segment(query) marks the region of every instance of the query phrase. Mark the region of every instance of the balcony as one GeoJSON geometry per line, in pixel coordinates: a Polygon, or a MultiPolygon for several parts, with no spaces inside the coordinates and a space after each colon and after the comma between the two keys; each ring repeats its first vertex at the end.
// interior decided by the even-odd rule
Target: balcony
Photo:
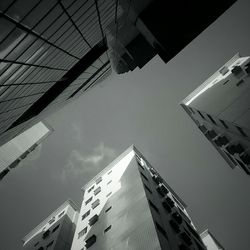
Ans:
{"type": "Polygon", "coordinates": [[[168,193],[169,193],[168,189],[162,184],[159,184],[157,188],[156,189],[159,194],[163,197],[168,193]]]}
{"type": "Polygon", "coordinates": [[[180,229],[178,225],[175,221],[171,220],[170,219],[169,223],[172,229],[177,233],[181,232],[180,231],[180,229]]]}
{"type": "Polygon", "coordinates": [[[180,235],[183,240],[186,244],[190,246],[192,243],[191,239],[186,232],[182,232],[180,235]]]}
{"type": "Polygon", "coordinates": [[[183,220],[181,215],[178,213],[176,212],[172,214],[172,216],[177,223],[180,224],[181,224],[183,220]]]}
{"type": "Polygon", "coordinates": [[[86,249],[90,248],[96,241],[97,238],[96,235],[93,235],[85,241],[85,245],[86,249]]]}
{"type": "Polygon", "coordinates": [[[43,234],[42,238],[45,239],[50,235],[50,230],[46,230],[43,234]]]}

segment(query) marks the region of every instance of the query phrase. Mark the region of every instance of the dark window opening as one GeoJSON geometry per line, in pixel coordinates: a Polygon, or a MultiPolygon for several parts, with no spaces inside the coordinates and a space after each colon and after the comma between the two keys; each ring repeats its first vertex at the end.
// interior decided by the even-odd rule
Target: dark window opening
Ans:
{"type": "Polygon", "coordinates": [[[149,203],[152,208],[158,213],[159,213],[159,209],[149,200],[149,203]]]}
{"type": "Polygon", "coordinates": [[[240,155],[240,159],[247,165],[249,165],[250,163],[250,158],[249,154],[245,154],[241,156],[240,155]]]}
{"type": "Polygon", "coordinates": [[[60,226],[60,224],[56,226],[52,231],[53,234],[60,226]]]}
{"type": "Polygon", "coordinates": [[[91,197],[85,202],[85,206],[86,205],[92,201],[93,197],[91,197]]]}
{"type": "Polygon", "coordinates": [[[49,248],[52,246],[54,241],[51,241],[47,246],[46,248],[48,249],[49,248]]]}
{"type": "Polygon", "coordinates": [[[111,169],[108,173],[108,175],[112,173],[112,171],[111,169]]]}
{"type": "Polygon", "coordinates": [[[173,220],[170,220],[169,223],[172,229],[177,233],[181,232],[180,231],[179,225],[173,220]]]}
{"type": "Polygon", "coordinates": [[[236,127],[241,134],[242,136],[247,137],[248,137],[245,133],[243,129],[240,127],[236,126],[236,127]]]}
{"type": "Polygon", "coordinates": [[[101,187],[99,187],[94,190],[94,195],[96,195],[101,192],[101,187]]]}
{"type": "Polygon", "coordinates": [[[155,223],[156,227],[159,232],[167,239],[168,239],[166,231],[156,222],[155,223]]]}
{"type": "Polygon", "coordinates": [[[198,112],[201,117],[201,118],[205,119],[205,118],[201,112],[199,110],[198,112]]]}
{"type": "Polygon", "coordinates": [[[181,224],[183,220],[182,221],[182,216],[178,213],[176,212],[172,214],[172,216],[177,223],[180,224],[181,224]]]}
{"type": "Polygon", "coordinates": [[[90,193],[94,188],[94,184],[92,187],[88,189],[88,193],[90,193]]]}
{"type": "Polygon", "coordinates": [[[39,243],[40,242],[36,242],[34,245],[35,248],[39,243]]]}
{"type": "Polygon", "coordinates": [[[92,209],[96,208],[100,203],[100,200],[98,198],[96,201],[92,203],[92,209]]]}
{"type": "Polygon", "coordinates": [[[78,240],[80,238],[87,233],[87,227],[86,227],[78,233],[78,240]]]}
{"type": "Polygon", "coordinates": [[[111,180],[106,184],[108,185],[113,181],[111,180]]]}
{"type": "Polygon", "coordinates": [[[48,230],[44,232],[42,237],[43,239],[47,238],[50,234],[50,230],[48,230]]]}
{"type": "Polygon", "coordinates": [[[148,179],[144,174],[140,172],[141,176],[147,181],[148,181],[148,179]]]}
{"type": "Polygon", "coordinates": [[[87,249],[91,247],[96,241],[97,239],[96,235],[93,235],[85,241],[85,246],[87,249]]]}
{"type": "Polygon", "coordinates": [[[93,225],[98,221],[99,217],[96,213],[94,216],[89,219],[89,225],[92,226],[93,225]]]}
{"type": "Polygon", "coordinates": [[[220,119],[220,121],[225,128],[228,129],[229,128],[227,124],[225,123],[226,122],[220,119]]]}
{"type": "Polygon", "coordinates": [[[144,184],[145,189],[151,194],[152,194],[152,191],[144,184]]]}
{"type": "Polygon", "coordinates": [[[63,216],[64,215],[64,211],[62,212],[58,215],[59,218],[63,216]]]}
{"type": "Polygon", "coordinates": [[[244,83],[244,80],[242,78],[240,81],[236,83],[237,88],[238,87],[244,83]]]}
{"type": "Polygon", "coordinates": [[[207,114],[208,118],[210,119],[212,123],[216,125],[217,124],[214,119],[213,119],[211,115],[207,114]]]}
{"type": "Polygon", "coordinates": [[[214,139],[217,135],[217,133],[213,130],[208,130],[207,134],[206,132],[206,137],[210,140],[214,139]]]}
{"type": "Polygon", "coordinates": [[[111,228],[111,225],[107,227],[104,231],[104,233],[108,232],[111,228]]]}
{"type": "Polygon", "coordinates": [[[82,216],[82,220],[86,218],[90,213],[90,210],[89,210],[84,214],[82,216]]]}
{"type": "Polygon", "coordinates": [[[169,193],[168,189],[162,184],[159,184],[157,188],[156,189],[159,194],[163,197],[168,193],[169,193]]]}
{"type": "Polygon", "coordinates": [[[105,211],[105,213],[106,213],[111,210],[112,206],[108,207],[105,211]]]}
{"type": "Polygon", "coordinates": [[[186,232],[182,232],[180,235],[183,240],[186,244],[190,246],[192,243],[191,239],[186,232]]]}

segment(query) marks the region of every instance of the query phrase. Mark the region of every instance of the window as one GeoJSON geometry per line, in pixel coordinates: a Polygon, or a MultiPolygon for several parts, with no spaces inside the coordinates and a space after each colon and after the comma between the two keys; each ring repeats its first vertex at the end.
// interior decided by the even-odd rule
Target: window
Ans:
{"type": "Polygon", "coordinates": [[[84,214],[82,216],[82,220],[86,218],[90,213],[90,210],[89,210],[84,214]]]}
{"type": "Polygon", "coordinates": [[[108,173],[108,175],[112,173],[112,171],[111,169],[108,173]]]}
{"type": "Polygon", "coordinates": [[[94,195],[96,195],[101,192],[101,187],[99,187],[94,190],[94,195]]]}
{"type": "Polygon", "coordinates": [[[205,118],[201,112],[199,111],[198,112],[199,114],[204,120],[205,118]]]}
{"type": "Polygon", "coordinates": [[[98,220],[98,218],[99,218],[97,214],[94,215],[94,216],[89,219],[89,225],[91,226],[95,224],[98,220]]]}
{"type": "Polygon", "coordinates": [[[100,200],[98,198],[96,201],[92,203],[92,209],[96,208],[100,203],[100,200]]]}
{"type": "Polygon", "coordinates": [[[96,184],[98,184],[102,181],[102,177],[100,177],[96,179],[96,184]]]}
{"type": "Polygon", "coordinates": [[[48,230],[44,232],[42,238],[44,239],[48,237],[50,233],[50,230],[48,230]]]}
{"type": "Polygon", "coordinates": [[[208,118],[210,119],[212,123],[216,125],[216,123],[214,119],[213,119],[211,115],[207,114],[208,118]]]}
{"type": "Polygon", "coordinates": [[[106,196],[107,197],[109,197],[112,193],[113,192],[109,192],[106,196]]]}
{"type": "Polygon", "coordinates": [[[85,202],[85,206],[86,205],[92,201],[93,197],[91,197],[85,202]]]}
{"type": "Polygon", "coordinates": [[[78,240],[80,238],[87,233],[87,227],[86,227],[78,233],[78,240]]]}
{"type": "Polygon", "coordinates": [[[178,225],[175,221],[171,220],[170,219],[169,223],[172,229],[177,233],[181,232],[180,231],[180,229],[178,225]]]}
{"type": "Polygon", "coordinates": [[[52,241],[47,245],[46,249],[50,249],[48,248],[52,247],[54,241],[52,241]]]}
{"type": "Polygon", "coordinates": [[[65,211],[61,212],[58,216],[59,218],[63,216],[65,211]]]}
{"type": "Polygon", "coordinates": [[[220,121],[225,128],[228,129],[229,128],[227,124],[225,123],[226,122],[220,119],[220,121]]]}
{"type": "Polygon", "coordinates": [[[164,184],[159,184],[157,188],[156,189],[159,194],[163,197],[169,192],[167,188],[166,188],[164,184]]]}
{"type": "Polygon", "coordinates": [[[53,233],[59,228],[60,224],[59,224],[52,230],[52,234],[53,233]]]}
{"type": "Polygon", "coordinates": [[[43,250],[45,249],[41,246],[41,248],[40,246],[38,250],[43,250]]]}
{"type": "Polygon", "coordinates": [[[49,224],[51,224],[55,221],[55,217],[53,217],[49,220],[49,224]]]}
{"type": "Polygon", "coordinates": [[[107,227],[104,231],[104,233],[108,232],[111,228],[111,225],[107,227]]]}
{"type": "Polygon", "coordinates": [[[149,200],[149,203],[152,208],[158,213],[159,213],[159,209],[149,200]]]}
{"type": "Polygon", "coordinates": [[[152,191],[144,184],[145,189],[151,194],[152,194],[152,191]]]}
{"type": "Polygon", "coordinates": [[[148,181],[148,179],[144,174],[140,172],[141,176],[147,181],[148,181]]]}
{"type": "Polygon", "coordinates": [[[39,243],[40,242],[36,242],[34,245],[35,248],[39,243]]]}
{"type": "Polygon", "coordinates": [[[177,223],[180,224],[182,223],[182,216],[178,213],[176,212],[172,214],[172,216],[177,223]]]}
{"type": "Polygon", "coordinates": [[[88,193],[89,193],[94,189],[94,185],[88,189],[88,193]]]}
{"type": "Polygon", "coordinates": [[[242,136],[247,137],[248,137],[245,133],[241,127],[236,126],[236,127],[241,134],[242,136]]]}
{"type": "Polygon", "coordinates": [[[106,184],[108,185],[113,181],[111,180],[106,184]]]}
{"type": "Polygon", "coordinates": [[[108,207],[105,211],[105,213],[106,213],[111,210],[112,206],[108,207]]]}
{"type": "Polygon", "coordinates": [[[183,240],[187,245],[191,245],[192,243],[191,239],[186,232],[182,232],[180,235],[183,240]]]}
{"type": "Polygon", "coordinates": [[[156,222],[155,223],[156,227],[159,232],[166,238],[167,238],[167,234],[165,230],[156,222]]]}
{"type": "Polygon", "coordinates": [[[97,238],[96,235],[92,235],[92,236],[88,238],[85,242],[85,246],[87,249],[93,245],[96,241],[97,238]]]}

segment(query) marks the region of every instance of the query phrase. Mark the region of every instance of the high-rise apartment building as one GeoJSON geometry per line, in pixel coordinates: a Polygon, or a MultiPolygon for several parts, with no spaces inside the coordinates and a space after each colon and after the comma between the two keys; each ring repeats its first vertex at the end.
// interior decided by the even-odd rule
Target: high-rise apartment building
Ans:
{"type": "Polygon", "coordinates": [[[250,57],[241,57],[237,54],[232,58],[201,85],[182,101],[181,105],[202,132],[227,162],[231,168],[240,167],[246,174],[250,175],[250,76],[250,57]]]}
{"type": "Polygon", "coordinates": [[[79,212],[77,205],[71,200],[68,200],[65,202],[49,216],[29,233],[23,239],[23,249],[28,250],[70,250],[73,237],[75,230],[76,223],[78,218],[79,212]]]}
{"type": "Polygon", "coordinates": [[[118,73],[123,73],[138,67],[143,67],[156,53],[166,62],[171,59],[228,8],[233,4],[236,0],[207,1],[206,3],[194,1],[164,1],[152,0],[138,1],[122,0],[118,1],[110,0],[36,0],[32,1],[14,0],[6,0],[0,2],[0,28],[1,32],[0,43],[0,145],[5,143],[75,98],[88,90],[111,72],[111,64],[118,73]]]}
{"type": "Polygon", "coordinates": [[[206,249],[189,216],[186,210],[186,205],[133,145],[122,154],[83,187],[83,199],[72,245],[71,250],[76,250],[95,249],[102,250],[106,249],[153,250],[159,249],[184,250],[190,249],[197,250],[204,250],[206,249]]]}
{"type": "Polygon", "coordinates": [[[200,234],[200,235],[202,239],[202,240],[207,248],[207,250],[225,250],[215,237],[214,237],[211,233],[208,229],[206,230],[200,234]]]}
{"type": "Polygon", "coordinates": [[[28,129],[0,147],[0,180],[4,178],[13,168],[17,167],[20,162],[29,154],[41,143],[52,133],[53,129],[47,124],[43,122],[40,122],[28,129]]]}

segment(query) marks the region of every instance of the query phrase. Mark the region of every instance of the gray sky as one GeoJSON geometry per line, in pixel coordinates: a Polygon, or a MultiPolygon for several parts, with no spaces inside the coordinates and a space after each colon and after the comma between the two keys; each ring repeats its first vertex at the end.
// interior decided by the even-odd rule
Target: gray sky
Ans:
{"type": "Polygon", "coordinates": [[[81,204],[81,193],[80,188],[89,180],[129,146],[134,143],[148,160],[159,172],[188,205],[188,211],[200,232],[208,227],[227,250],[246,250],[250,249],[249,227],[250,223],[250,201],[249,197],[250,183],[249,177],[239,170],[231,170],[222,158],[199,131],[195,125],[178,104],[184,98],[237,52],[244,56],[250,56],[250,0],[240,0],[172,60],[168,64],[164,64],[159,57],[155,57],[143,69],[134,71],[123,75],[114,75],[52,116],[47,119],[56,131],[31,156],[0,183],[0,195],[1,199],[0,214],[0,220],[1,250],[14,250],[21,249],[21,238],[45,218],[69,197],[81,204]]]}

